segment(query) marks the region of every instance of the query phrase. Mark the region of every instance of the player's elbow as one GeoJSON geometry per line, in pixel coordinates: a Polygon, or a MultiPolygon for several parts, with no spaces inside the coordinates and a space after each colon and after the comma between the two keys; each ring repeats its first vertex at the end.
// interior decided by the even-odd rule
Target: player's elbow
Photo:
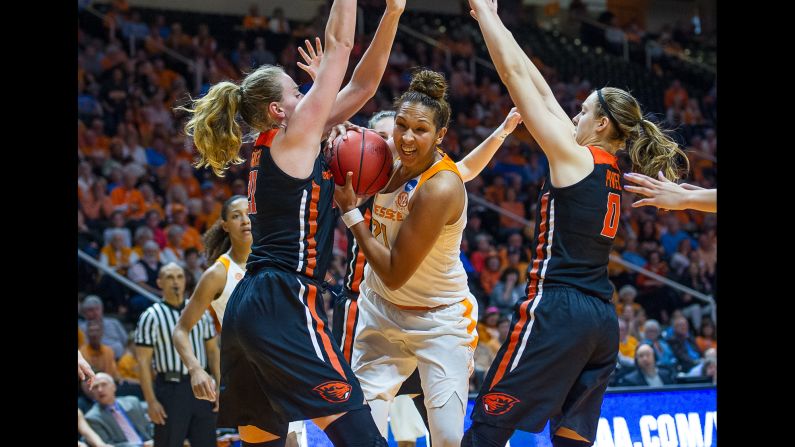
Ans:
{"type": "Polygon", "coordinates": [[[398,289],[402,287],[408,280],[408,276],[396,274],[392,274],[389,278],[384,278],[383,281],[384,285],[390,290],[393,291],[398,289]]]}
{"type": "Polygon", "coordinates": [[[340,37],[332,34],[326,36],[326,47],[324,53],[327,54],[330,52],[334,52],[338,51],[348,53],[352,52],[353,44],[353,39],[346,37],[340,37]]]}

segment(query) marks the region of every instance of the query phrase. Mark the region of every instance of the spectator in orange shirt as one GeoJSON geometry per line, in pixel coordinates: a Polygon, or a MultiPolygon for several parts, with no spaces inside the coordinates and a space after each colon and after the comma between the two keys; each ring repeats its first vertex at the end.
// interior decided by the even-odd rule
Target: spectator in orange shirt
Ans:
{"type": "Polygon", "coordinates": [[[490,295],[500,278],[502,272],[498,253],[492,249],[485,261],[485,266],[480,274],[480,280],[481,286],[486,295],[490,295]]]}
{"type": "Polygon", "coordinates": [[[183,234],[180,247],[184,250],[190,247],[194,247],[201,252],[204,248],[200,233],[195,228],[189,224],[187,209],[182,204],[175,204],[172,209],[172,217],[173,221],[172,226],[178,226],[182,228],[183,234]]]}
{"type": "Polygon", "coordinates": [[[146,211],[146,204],[143,195],[135,186],[139,177],[137,168],[133,166],[127,166],[123,171],[123,184],[113,189],[110,196],[115,210],[124,212],[125,218],[133,220],[142,220],[146,211]]]}
{"type": "Polygon", "coordinates": [[[177,175],[170,177],[170,185],[181,184],[185,189],[189,198],[201,198],[202,194],[199,182],[193,174],[193,170],[189,162],[182,160],[178,163],[177,171],[177,175]]]}
{"type": "MultiPolygon", "coordinates": [[[[145,218],[150,211],[156,211],[161,219],[165,218],[165,213],[159,201],[159,197],[156,196],[152,187],[148,183],[144,183],[138,188],[144,200],[144,214],[145,218]]],[[[165,238],[162,239],[165,241],[165,238]]]]}
{"type": "Polygon", "coordinates": [[[166,68],[164,61],[160,58],[154,60],[154,72],[158,78],[158,85],[165,90],[171,89],[172,84],[180,75],[174,71],[170,69],[166,68]]]}
{"type": "Polygon", "coordinates": [[[666,109],[670,109],[672,107],[678,102],[678,104],[682,105],[686,104],[689,99],[689,96],[687,92],[681,84],[679,80],[675,79],[672,83],[670,87],[665,91],[664,101],[664,105],[666,109]]]}
{"type": "MultiPolygon", "coordinates": [[[[499,202],[499,206],[505,210],[524,218],[525,216],[525,209],[524,204],[516,199],[517,193],[515,189],[509,187],[505,189],[505,201],[499,202]]],[[[505,233],[512,230],[520,229],[525,225],[511,217],[501,214],[500,215],[500,232],[505,233]]]]}
{"type": "Polygon", "coordinates": [[[204,233],[221,215],[222,203],[209,194],[207,194],[202,197],[202,204],[201,209],[194,222],[194,226],[200,233],[204,233]]]}
{"type": "Polygon", "coordinates": [[[493,180],[492,184],[485,189],[485,199],[492,203],[496,203],[499,204],[505,200],[505,180],[502,176],[498,175],[493,180]]]}
{"type": "Polygon", "coordinates": [[[244,17],[243,24],[243,28],[248,31],[249,30],[262,30],[266,29],[268,25],[268,21],[267,17],[261,16],[259,12],[258,6],[256,4],[252,4],[249,9],[249,13],[244,17]]]}
{"type": "Polygon", "coordinates": [[[112,349],[101,342],[103,335],[103,325],[101,321],[94,320],[87,322],[87,333],[88,343],[79,349],[83,356],[95,372],[105,372],[118,381],[120,378],[112,349]]]}
{"type": "Polygon", "coordinates": [[[120,229],[111,229],[109,233],[109,243],[101,249],[100,261],[103,265],[108,266],[116,270],[119,274],[126,275],[126,270],[134,263],[138,261],[138,256],[134,253],[130,247],[125,241],[126,234],[120,229]]]}

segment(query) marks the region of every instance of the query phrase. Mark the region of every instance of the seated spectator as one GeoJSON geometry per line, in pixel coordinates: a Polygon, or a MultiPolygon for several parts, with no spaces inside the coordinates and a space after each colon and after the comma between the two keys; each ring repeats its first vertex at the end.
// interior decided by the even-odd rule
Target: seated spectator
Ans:
{"type": "Polygon", "coordinates": [[[492,249],[485,261],[485,266],[480,273],[480,282],[483,292],[490,296],[501,275],[501,267],[497,251],[492,249]]]}
{"type": "Polygon", "coordinates": [[[133,396],[126,396],[116,397],[116,386],[112,378],[108,374],[98,373],[95,381],[96,385],[92,391],[96,402],[86,414],[86,420],[93,430],[106,442],[111,443],[115,446],[130,447],[143,445],[150,446],[152,438],[150,426],[144,409],[139,399],[133,396]]]}
{"type": "Polygon", "coordinates": [[[114,357],[113,350],[108,346],[101,342],[103,334],[103,324],[99,321],[96,320],[87,322],[87,334],[88,342],[79,350],[95,372],[104,372],[108,374],[116,380],[120,379],[114,357]]]}
{"type": "Polygon", "coordinates": [[[153,233],[154,240],[158,245],[160,249],[164,249],[168,243],[165,231],[159,226],[162,220],[164,215],[161,207],[161,211],[153,210],[147,211],[145,223],[147,227],[151,229],[153,233]]]}
{"type": "Polygon", "coordinates": [[[518,271],[512,267],[508,267],[503,271],[499,281],[494,286],[490,295],[490,304],[497,307],[502,314],[510,314],[516,303],[525,297],[525,283],[519,283],[518,279],[519,275],[518,271]]]}
{"type": "Polygon", "coordinates": [[[268,26],[271,32],[275,34],[290,34],[290,27],[289,23],[285,17],[283,9],[279,7],[275,7],[273,11],[271,18],[269,20],[268,26]]]}
{"type": "Polygon", "coordinates": [[[710,317],[705,316],[702,320],[699,336],[696,337],[696,345],[700,351],[706,353],[708,349],[717,349],[716,330],[714,323],[710,317]]]}
{"type": "Polygon", "coordinates": [[[256,4],[252,4],[249,8],[248,14],[244,17],[243,22],[243,26],[244,30],[263,30],[267,28],[268,22],[268,18],[260,15],[258,7],[256,4]]]}
{"type": "Polygon", "coordinates": [[[696,344],[690,333],[688,320],[683,316],[674,317],[673,324],[673,336],[667,340],[679,364],[682,371],[688,371],[697,364],[699,363],[702,357],[702,353],[696,344]]]}
{"type": "Polygon", "coordinates": [[[133,165],[129,165],[123,169],[123,184],[118,186],[111,191],[111,199],[115,210],[122,211],[127,219],[136,220],[140,220],[144,218],[144,214],[146,210],[145,203],[142,193],[135,187],[139,177],[139,168],[133,165]]]}
{"type": "Polygon", "coordinates": [[[619,379],[618,386],[639,386],[660,387],[664,385],[672,384],[676,381],[672,372],[665,368],[658,368],[654,349],[649,345],[644,343],[637,346],[635,353],[635,363],[637,367],[637,371],[632,372],[619,379]]]}
{"type": "Polygon", "coordinates": [[[109,346],[112,350],[114,355],[114,359],[118,359],[124,352],[127,341],[127,334],[121,323],[117,319],[110,317],[104,317],[104,309],[102,300],[96,295],[89,295],[82,301],[81,308],[81,312],[86,321],[78,321],[79,328],[85,333],[87,332],[87,323],[91,321],[98,321],[102,323],[103,329],[102,343],[109,346]]]}
{"type": "Polygon", "coordinates": [[[180,265],[184,265],[184,251],[182,248],[182,243],[184,231],[182,227],[177,225],[170,225],[166,231],[167,243],[161,254],[161,259],[164,264],[174,262],[180,265]]]}
{"type": "Polygon", "coordinates": [[[628,323],[622,318],[618,318],[619,330],[619,346],[618,361],[622,366],[631,367],[635,362],[635,354],[639,341],[633,336],[629,334],[628,327],[628,323]]]}
{"type": "Polygon", "coordinates": [[[191,295],[201,276],[204,272],[203,263],[203,259],[200,253],[193,246],[185,250],[186,292],[191,295]]]}
{"type": "Polygon", "coordinates": [[[660,338],[661,328],[657,320],[650,319],[645,322],[643,329],[643,334],[644,338],[642,343],[649,344],[654,348],[656,361],[658,365],[663,366],[672,367],[676,365],[676,359],[670,346],[665,340],[660,338]]]}
{"type": "MultiPolygon", "coordinates": [[[[156,242],[150,240],[144,243],[142,258],[129,269],[128,278],[146,290],[157,296],[162,296],[161,290],[157,284],[157,278],[160,268],[164,265],[160,260],[160,251],[156,242]]],[[[129,313],[128,317],[137,321],[137,317],[147,308],[153,303],[150,299],[140,294],[134,294],[129,301],[129,313]]]]}
{"type": "Polygon", "coordinates": [[[624,312],[624,308],[628,306],[633,308],[635,312],[642,307],[637,302],[636,304],[635,299],[637,295],[637,289],[631,285],[628,284],[621,287],[618,292],[618,303],[616,303],[616,313],[621,316],[624,312]]]}
{"type": "Polygon", "coordinates": [[[86,420],[82,410],[78,407],[78,433],[85,442],[78,441],[78,447],[115,447],[111,444],[105,443],[102,439],[91,427],[86,420]]]}
{"type": "Polygon", "coordinates": [[[713,384],[716,384],[717,378],[717,350],[713,348],[705,350],[704,357],[701,362],[690,370],[684,375],[687,377],[711,377],[713,380],[713,384]]]}
{"type": "Polygon", "coordinates": [[[166,232],[168,233],[170,228],[174,226],[180,227],[183,232],[182,239],[180,243],[180,248],[184,250],[192,247],[196,248],[200,252],[204,250],[203,242],[199,233],[193,226],[189,225],[188,218],[188,212],[185,206],[176,203],[172,208],[173,218],[173,223],[167,228],[166,232]]]}
{"type": "Polygon", "coordinates": [[[123,235],[123,242],[127,247],[131,247],[133,244],[133,240],[131,232],[126,226],[126,220],[124,216],[124,211],[116,210],[109,215],[111,223],[110,227],[104,230],[103,237],[105,244],[109,244],[111,240],[113,232],[121,232],[123,235]]]}

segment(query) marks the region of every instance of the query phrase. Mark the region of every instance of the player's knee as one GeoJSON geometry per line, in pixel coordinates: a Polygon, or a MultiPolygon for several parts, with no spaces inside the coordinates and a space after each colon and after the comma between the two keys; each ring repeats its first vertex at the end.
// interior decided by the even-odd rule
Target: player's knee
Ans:
{"type": "Polygon", "coordinates": [[[335,447],[386,447],[388,444],[384,437],[382,436],[373,420],[369,407],[363,407],[358,409],[350,411],[330,423],[324,430],[326,434],[332,442],[335,447]]]}

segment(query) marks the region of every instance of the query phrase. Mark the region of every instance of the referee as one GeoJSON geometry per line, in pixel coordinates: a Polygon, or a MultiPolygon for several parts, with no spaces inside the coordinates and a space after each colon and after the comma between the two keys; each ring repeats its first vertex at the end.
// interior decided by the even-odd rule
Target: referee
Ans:
{"type": "MultiPolygon", "coordinates": [[[[149,417],[155,423],[154,444],[158,447],[182,447],[185,439],[189,440],[191,447],[216,447],[215,433],[217,414],[213,403],[195,398],[192,391],[188,369],[182,362],[172,342],[172,334],[185,304],[185,274],[183,268],[172,262],[160,268],[156,284],[162,289],[164,300],[149,307],[139,318],[135,337],[137,358],[141,368],[141,385],[148,408],[149,417]],[[152,365],[155,373],[154,386],[152,376],[152,365]]],[[[218,384],[220,376],[220,366],[212,360],[219,357],[212,352],[218,349],[215,330],[209,314],[205,313],[189,334],[193,349],[203,368],[208,369],[208,358],[210,371],[218,384]]]]}

